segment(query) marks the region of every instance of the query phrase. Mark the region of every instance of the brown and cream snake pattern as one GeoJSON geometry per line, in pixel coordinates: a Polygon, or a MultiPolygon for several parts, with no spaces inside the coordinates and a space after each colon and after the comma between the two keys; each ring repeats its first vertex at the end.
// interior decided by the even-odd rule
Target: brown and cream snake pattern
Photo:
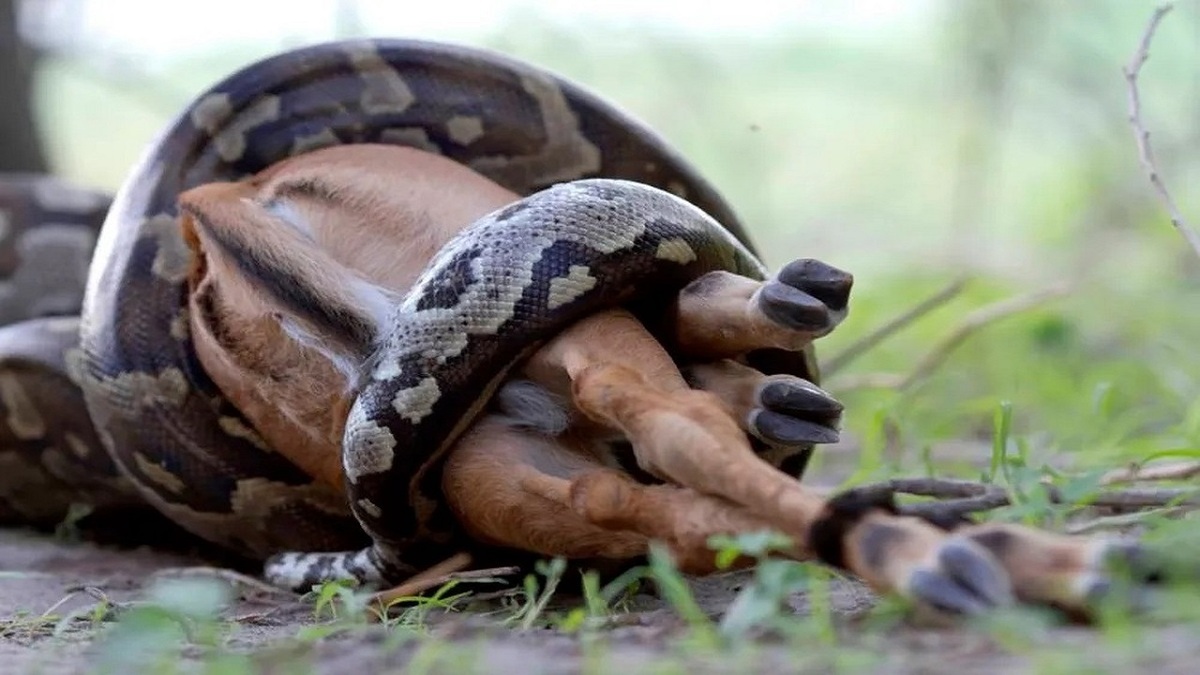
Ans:
{"type": "MultiPolygon", "coordinates": [[[[394,582],[449,555],[454,526],[426,476],[508,371],[529,349],[582,315],[627,301],[634,286],[656,289],[636,299],[651,307],[707,271],[724,270],[759,279],[764,275],[731,208],[679,155],[646,126],[591,93],[547,71],[487,51],[408,40],[364,40],[309,46],[252,64],[197,97],[146,153],[112,201],[44,179],[12,180],[4,188],[4,278],[0,290],[0,393],[7,437],[0,455],[0,512],[11,522],[54,519],[74,500],[96,505],[144,503],[199,537],[242,556],[265,560],[267,579],[293,588],[333,578],[394,582]],[[202,183],[243,179],[289,156],[352,142],[403,145],[444,155],[526,198],[470,226],[441,252],[396,309],[388,334],[375,334],[349,314],[337,325],[364,363],[342,450],[349,500],[317,483],[265,443],[204,373],[190,340],[186,283],[189,255],[178,224],[177,196],[202,183]]],[[[816,377],[807,352],[785,366],[800,376],[816,377]]],[[[294,297],[296,314],[323,310],[294,297]]]]}

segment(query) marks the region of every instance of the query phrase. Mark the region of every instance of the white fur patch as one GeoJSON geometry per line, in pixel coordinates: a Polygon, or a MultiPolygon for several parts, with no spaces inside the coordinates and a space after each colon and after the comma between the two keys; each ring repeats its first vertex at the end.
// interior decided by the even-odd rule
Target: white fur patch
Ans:
{"type": "MultiPolygon", "coordinates": [[[[324,335],[307,321],[295,316],[282,314],[278,316],[281,327],[295,341],[322,354],[346,377],[348,382],[353,383],[359,378],[362,365],[368,354],[360,352],[364,347],[370,352],[376,345],[350,345],[324,335]]],[[[353,311],[371,325],[373,342],[381,335],[388,324],[393,307],[398,300],[386,289],[361,278],[351,272],[347,272],[340,281],[340,285],[347,293],[343,300],[348,303],[353,311]]]]}
{"type": "Polygon", "coordinates": [[[570,422],[570,416],[565,400],[534,382],[527,380],[512,380],[503,385],[496,395],[496,402],[500,412],[500,416],[504,423],[515,427],[530,428],[549,436],[557,436],[566,430],[570,422]]]}
{"type": "Polygon", "coordinates": [[[312,242],[315,238],[315,233],[311,224],[294,205],[290,200],[282,199],[274,199],[261,203],[245,197],[243,201],[253,207],[261,208],[274,217],[287,225],[312,242]]]}
{"type": "Polygon", "coordinates": [[[377,285],[350,272],[346,281],[346,288],[351,295],[354,303],[373,325],[375,334],[380,334],[388,324],[394,308],[398,301],[396,297],[384,287],[377,285]]]}
{"type": "Polygon", "coordinates": [[[278,316],[280,326],[291,339],[303,346],[315,350],[327,359],[346,379],[348,384],[355,382],[359,376],[360,358],[351,352],[344,345],[332,340],[321,339],[307,323],[287,315],[278,316]]]}

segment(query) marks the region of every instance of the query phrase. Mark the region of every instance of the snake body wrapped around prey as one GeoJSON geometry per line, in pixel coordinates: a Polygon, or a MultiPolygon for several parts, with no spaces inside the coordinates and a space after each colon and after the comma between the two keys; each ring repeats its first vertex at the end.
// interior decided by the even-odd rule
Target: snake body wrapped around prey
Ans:
{"type": "Polygon", "coordinates": [[[71,377],[87,408],[57,406],[40,414],[86,430],[43,445],[44,457],[107,457],[124,500],[131,494],[195,535],[243,556],[267,560],[267,578],[289,584],[348,576],[366,580],[399,578],[447,556],[455,539],[454,524],[438,501],[431,469],[511,367],[537,343],[586,313],[632,300],[652,306],[707,270],[722,269],[761,279],[762,272],[729,205],[649,128],[589,92],[547,71],[486,51],[419,41],[359,40],[304,47],[252,64],[199,95],[153,144],[127,178],[108,211],[90,265],[76,344],[70,319],[34,320],[8,327],[0,348],[38,352],[31,344],[56,330],[37,377],[71,377]],[[178,223],[177,196],[205,182],[241,180],[289,157],[330,145],[380,143],[415,147],[462,163],[526,198],[469,226],[438,255],[399,306],[388,334],[357,336],[370,349],[347,430],[343,457],[349,499],[318,483],[266,444],[206,375],[190,340],[186,282],[190,257],[178,223]]]}

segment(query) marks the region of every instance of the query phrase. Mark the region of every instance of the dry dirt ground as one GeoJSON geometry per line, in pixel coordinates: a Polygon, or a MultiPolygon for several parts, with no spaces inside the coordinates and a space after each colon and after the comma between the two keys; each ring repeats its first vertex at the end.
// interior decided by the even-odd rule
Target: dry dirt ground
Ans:
{"type": "MultiPolygon", "coordinates": [[[[1135,646],[1095,629],[1059,626],[1041,631],[1021,627],[1011,641],[1000,631],[969,627],[918,626],[910,619],[885,628],[861,629],[862,617],[876,601],[860,584],[836,580],[829,595],[838,628],[837,645],[820,640],[765,638],[720,654],[696,651],[683,639],[684,626],[661,600],[645,594],[634,599],[633,611],[593,642],[551,629],[515,630],[473,611],[430,617],[425,640],[412,638],[413,632],[368,625],[323,638],[296,638],[302,628],[327,621],[314,619],[313,603],[240,587],[221,615],[229,631],[223,644],[227,651],[251,655],[249,665],[256,672],[373,673],[377,672],[584,673],[863,672],[913,673],[1115,672],[1200,673],[1200,638],[1194,626],[1162,626],[1141,632],[1135,646]]],[[[78,621],[55,633],[53,624],[32,620],[44,612],[61,615],[96,602],[93,596],[76,591],[85,586],[101,590],[114,604],[138,601],[151,582],[197,563],[180,555],[142,549],[118,550],[16,530],[0,530],[0,635],[0,673],[48,673],[100,672],[114,648],[104,637],[119,623],[78,621]]],[[[718,616],[747,577],[735,574],[694,582],[693,591],[704,611],[718,616]]],[[[182,650],[167,664],[177,672],[245,672],[246,661],[226,667],[202,666],[195,648],[182,650]]],[[[790,603],[798,614],[808,613],[806,598],[794,595],[790,603]]],[[[140,650],[139,642],[126,640],[118,650],[140,650]]]]}

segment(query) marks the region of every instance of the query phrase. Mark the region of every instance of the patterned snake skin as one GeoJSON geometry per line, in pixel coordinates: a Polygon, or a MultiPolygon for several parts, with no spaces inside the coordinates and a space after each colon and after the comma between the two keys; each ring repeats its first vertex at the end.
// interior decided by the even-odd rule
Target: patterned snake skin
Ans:
{"type": "MultiPolygon", "coordinates": [[[[687,281],[716,268],[761,277],[739,222],[721,197],[652,131],[601,99],[551,73],[491,52],[406,39],[336,42],[299,49],[250,65],[199,96],[149,149],[115,196],[92,253],[93,228],[107,204],[102,197],[30,178],[4,184],[0,318],[12,324],[0,330],[0,398],[7,426],[1,458],[0,514],[7,521],[43,521],[60,516],[66,503],[147,504],[187,531],[237,554],[266,562],[267,579],[293,588],[341,576],[367,581],[398,580],[447,556],[461,535],[437,495],[436,460],[455,441],[513,365],[537,344],[579,317],[627,301],[652,317],[687,281]],[[241,179],[293,155],[332,145],[369,142],[410,146],[450,157],[526,198],[471,225],[436,257],[397,308],[388,334],[361,336],[374,345],[346,431],[343,453],[349,499],[317,483],[265,443],[207,377],[189,339],[185,278],[190,260],[177,223],[176,198],[184,190],[204,183],[241,179]],[[68,201],[77,215],[56,217],[56,203],[68,201]],[[81,308],[78,276],[89,270],[81,308]],[[32,271],[37,262],[60,277],[32,271]]],[[[791,371],[814,377],[807,355],[791,371]]]]}

